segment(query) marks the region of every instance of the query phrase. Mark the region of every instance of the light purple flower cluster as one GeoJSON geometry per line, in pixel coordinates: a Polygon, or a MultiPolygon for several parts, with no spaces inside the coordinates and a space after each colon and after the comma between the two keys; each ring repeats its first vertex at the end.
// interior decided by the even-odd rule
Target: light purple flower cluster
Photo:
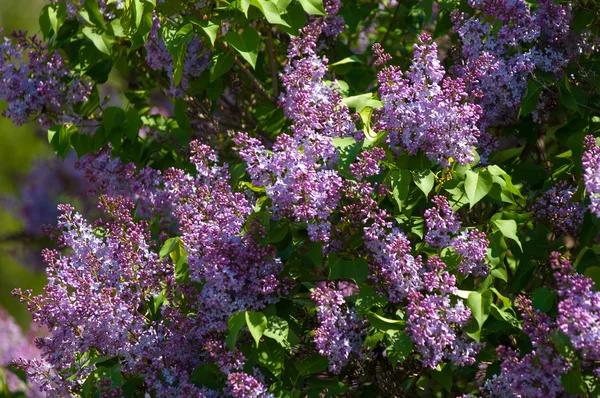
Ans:
{"type": "Polygon", "coordinates": [[[316,287],[311,294],[311,298],[317,303],[317,318],[319,322],[319,326],[316,330],[314,336],[315,343],[320,354],[328,356],[329,360],[329,370],[334,373],[339,373],[344,366],[348,363],[351,353],[359,353],[362,344],[360,323],[358,322],[355,310],[347,307],[344,300],[342,293],[333,286],[316,287]]]}
{"type": "MultiPolygon", "coordinates": [[[[377,111],[378,120],[375,129],[388,131],[387,142],[396,150],[406,149],[412,155],[421,150],[431,159],[446,167],[454,161],[464,165],[474,160],[474,148],[480,134],[477,124],[481,110],[479,106],[472,103],[466,90],[465,83],[461,78],[453,79],[445,76],[445,71],[438,58],[437,45],[431,42],[430,35],[424,34],[419,38],[423,44],[415,44],[413,62],[405,77],[400,68],[396,66],[386,66],[378,73],[379,95],[384,107],[377,111]]],[[[379,57],[378,64],[385,63],[386,58],[381,58],[381,50],[376,46],[376,53],[379,57]]]]}
{"type": "Polygon", "coordinates": [[[584,138],[584,144],[585,150],[582,157],[583,173],[583,178],[588,197],[590,198],[589,210],[598,217],[600,217],[600,147],[597,147],[596,140],[593,136],[589,135],[584,138]]]}
{"type": "Polygon", "coordinates": [[[19,391],[25,392],[27,397],[35,398],[44,396],[39,390],[37,385],[31,380],[27,381],[33,385],[28,386],[15,374],[6,368],[15,360],[17,360],[21,357],[33,358],[40,358],[40,352],[33,343],[34,336],[30,333],[29,335],[24,334],[20,327],[17,325],[12,317],[7,311],[0,307],[0,371],[4,371],[4,374],[9,391],[15,393],[19,391]]]}
{"type": "MultiPolygon", "coordinates": [[[[104,201],[105,210],[116,220],[101,224],[104,233],[90,225],[68,205],[60,205],[63,214],[59,217],[60,245],[71,249],[70,253],[64,255],[57,251],[47,250],[44,254],[47,265],[48,282],[42,295],[33,296],[31,291],[15,291],[28,306],[35,322],[48,328],[50,335],[37,341],[44,360],[51,366],[25,359],[20,363],[49,396],[68,395],[72,389],[76,390],[92,369],[84,365],[86,352],[92,350],[103,356],[123,356],[123,372],[146,376],[148,385],[161,390],[161,382],[156,372],[162,372],[165,366],[159,365],[155,359],[170,341],[163,323],[150,321],[138,309],[148,304],[149,298],[159,296],[162,289],[173,282],[172,268],[151,251],[146,223],[134,223],[130,215],[132,203],[119,198],[104,201]]],[[[161,354],[167,369],[171,367],[177,368],[176,360],[167,357],[168,350],[161,354]]]]}
{"type": "Polygon", "coordinates": [[[190,87],[193,80],[199,78],[202,73],[210,67],[210,51],[204,48],[204,44],[196,36],[186,44],[186,56],[184,62],[180,85],[176,87],[174,79],[174,67],[172,54],[168,50],[164,40],[161,34],[161,21],[158,15],[154,13],[153,18],[153,25],[145,45],[146,53],[146,61],[149,67],[157,71],[164,71],[170,80],[170,87],[165,90],[166,94],[172,97],[181,97],[190,87]]]}
{"type": "Polygon", "coordinates": [[[563,396],[564,392],[559,375],[568,371],[569,363],[555,349],[549,336],[554,332],[555,326],[549,316],[532,308],[530,300],[522,296],[516,300],[524,320],[522,329],[529,337],[533,345],[533,351],[522,356],[510,347],[499,346],[497,350],[501,361],[501,375],[496,375],[483,387],[491,397],[527,397],[538,398],[563,396]]]}
{"type": "Polygon", "coordinates": [[[461,327],[465,326],[471,317],[471,311],[460,300],[452,307],[450,296],[444,295],[423,295],[419,293],[412,293],[409,298],[409,303],[407,307],[407,314],[406,331],[414,343],[416,351],[420,353],[423,365],[434,368],[445,358],[457,365],[472,365],[475,360],[474,356],[479,352],[478,344],[473,340],[469,341],[461,336],[459,331],[461,327]]]}
{"type": "Polygon", "coordinates": [[[440,248],[451,247],[461,258],[457,271],[462,274],[473,274],[476,276],[487,274],[489,266],[486,261],[486,256],[489,243],[485,233],[476,229],[464,230],[460,231],[461,223],[456,213],[454,213],[446,198],[442,196],[437,196],[432,200],[436,206],[425,211],[425,219],[427,227],[427,232],[424,240],[432,246],[440,248]]]}
{"type": "Polygon", "coordinates": [[[75,163],[75,168],[83,173],[88,182],[93,186],[88,189],[89,195],[115,197],[119,196],[127,198],[136,204],[136,214],[142,217],[161,216],[167,219],[173,218],[170,214],[171,206],[169,193],[164,190],[162,172],[148,167],[140,170],[132,163],[123,163],[120,159],[111,157],[110,150],[103,150],[87,155],[75,163]]]}
{"type": "MultiPolygon", "coordinates": [[[[446,264],[437,256],[430,257],[425,267],[420,256],[413,256],[410,243],[398,229],[393,227],[388,215],[371,196],[376,192],[370,183],[357,183],[348,187],[347,195],[358,201],[342,207],[343,220],[349,224],[358,223],[364,231],[365,247],[373,259],[370,267],[372,274],[369,278],[378,284],[391,303],[399,303],[408,302],[406,328],[407,333],[415,345],[415,350],[420,354],[423,365],[434,368],[444,358],[460,366],[474,363],[474,356],[479,352],[479,345],[459,330],[471,319],[471,312],[461,301],[454,298],[456,278],[445,270],[446,264]]],[[[439,226],[455,231],[460,227],[460,223],[454,216],[446,201],[439,197],[435,199],[442,207],[447,206],[449,210],[445,215],[450,222],[439,226]]],[[[444,219],[438,214],[438,221],[444,219]]]]}
{"type": "Polygon", "coordinates": [[[45,129],[65,122],[77,122],[79,118],[72,108],[76,104],[86,101],[91,93],[91,84],[74,76],[59,53],[55,52],[50,53],[36,36],[28,37],[24,31],[12,32],[12,38],[3,37],[0,30],[0,98],[9,104],[3,116],[9,117],[15,125],[21,125],[36,118],[45,129]]]}
{"type": "Polygon", "coordinates": [[[235,398],[271,398],[275,396],[267,392],[267,388],[259,381],[254,377],[245,373],[238,372],[228,374],[228,387],[225,391],[227,394],[235,398]]]}
{"type": "Polygon", "coordinates": [[[271,209],[276,217],[289,217],[297,222],[306,222],[310,238],[315,241],[328,241],[330,229],[329,217],[337,206],[341,197],[342,178],[333,168],[337,160],[337,150],[332,144],[332,138],[350,135],[354,129],[347,107],[341,104],[341,95],[329,84],[325,83],[324,78],[327,68],[327,60],[315,53],[316,44],[321,30],[317,23],[303,28],[300,36],[292,37],[288,53],[288,64],[282,79],[286,92],[281,95],[280,101],[286,116],[294,122],[292,129],[293,135],[280,134],[270,152],[259,140],[240,134],[234,140],[240,147],[240,157],[249,164],[247,170],[254,185],[265,188],[267,195],[272,201],[271,209]]]}
{"type": "Polygon", "coordinates": [[[571,186],[565,181],[559,181],[547,191],[538,197],[532,206],[533,216],[536,221],[544,224],[551,230],[557,234],[565,234],[573,236],[578,236],[583,220],[585,209],[582,202],[574,202],[570,200],[576,192],[576,187],[571,186]]]}
{"type": "Polygon", "coordinates": [[[197,327],[206,332],[227,332],[227,321],[233,313],[249,309],[256,310],[276,301],[285,288],[278,275],[282,268],[281,261],[275,257],[275,249],[270,246],[263,247],[256,239],[252,232],[260,233],[260,226],[247,222],[254,209],[244,194],[231,192],[227,167],[216,165],[216,156],[212,149],[195,141],[191,145],[193,155],[191,160],[196,167],[197,176],[186,175],[182,170],[171,169],[164,173],[165,185],[170,195],[185,247],[189,266],[189,276],[192,281],[204,284],[197,299],[198,313],[197,327]]]}
{"type": "Polygon", "coordinates": [[[576,350],[580,351],[584,360],[600,361],[600,292],[595,289],[593,280],[575,272],[570,262],[564,258],[560,258],[560,253],[552,252],[550,264],[555,271],[554,276],[558,284],[558,295],[559,299],[557,324],[560,331],[569,336],[571,343],[576,350]]]}
{"type": "Polygon", "coordinates": [[[472,0],[470,6],[481,12],[472,17],[456,11],[452,15],[455,30],[461,42],[460,63],[456,64],[454,72],[465,80],[474,95],[480,97],[479,102],[483,109],[481,124],[483,128],[511,123],[515,121],[522,101],[526,93],[528,76],[536,70],[557,73],[565,66],[577,51],[578,38],[570,32],[571,8],[570,4],[558,4],[550,0],[541,0],[537,2],[537,7],[532,11],[529,4],[522,0],[472,0]]]}

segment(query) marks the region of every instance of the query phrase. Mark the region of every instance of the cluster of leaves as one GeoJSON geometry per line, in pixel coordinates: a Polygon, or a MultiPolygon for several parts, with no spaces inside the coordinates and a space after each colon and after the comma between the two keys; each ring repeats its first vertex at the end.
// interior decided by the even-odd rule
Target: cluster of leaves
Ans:
{"type": "MultiPolygon", "coordinates": [[[[446,360],[432,369],[421,364],[421,354],[406,331],[406,309],[390,300],[372,276],[372,258],[363,252],[364,235],[349,226],[349,238],[343,250],[329,251],[323,242],[310,241],[305,222],[274,217],[264,188],[255,186],[233,147],[232,132],[244,132],[269,144],[292,126],[277,101],[281,92],[279,74],[284,72],[288,45],[307,23],[328,13],[319,0],[223,0],[207,3],[185,0],[146,0],[53,2],[43,8],[38,22],[49,51],[61,53],[74,75],[93,84],[89,100],[74,107],[82,123],[61,123],[47,130],[49,143],[63,160],[73,149],[80,158],[103,149],[122,162],[163,171],[170,167],[193,171],[188,154],[189,143],[196,138],[211,145],[228,164],[233,191],[250,193],[257,206],[246,224],[261,226],[260,244],[273,246],[284,266],[280,279],[291,281],[288,295],[262,309],[248,309],[231,315],[225,339],[227,349],[244,353],[246,370],[259,369],[275,396],[453,396],[477,392],[482,380],[500,374],[499,345],[517,347],[523,355],[531,351],[531,340],[522,329],[522,315],[514,301],[519,294],[531,298],[533,308],[552,317],[557,316],[559,299],[548,260],[552,250],[570,256],[576,271],[600,284],[600,218],[586,211],[577,234],[562,234],[537,214],[534,204],[541,195],[563,182],[576,188],[569,202],[587,204],[581,159],[586,135],[600,135],[600,61],[594,50],[571,61],[560,75],[535,71],[530,75],[517,120],[506,125],[489,127],[487,131],[500,140],[500,146],[482,163],[477,154],[473,163],[462,165],[454,162],[447,169],[431,162],[424,153],[395,153],[386,142],[386,133],[374,129],[375,117],[382,104],[375,90],[377,68],[369,46],[360,50],[361,43],[380,43],[391,56],[391,63],[409,69],[413,46],[421,32],[428,31],[448,55],[442,62],[454,63],[456,38],[450,16],[453,10],[473,12],[463,1],[344,1],[339,13],[346,25],[337,39],[324,39],[319,50],[329,59],[329,78],[342,95],[342,103],[355,113],[360,136],[332,139],[340,157],[333,169],[349,180],[355,179],[350,168],[364,152],[378,146],[386,151],[378,173],[369,180],[387,188],[376,204],[387,212],[413,245],[412,255],[427,258],[438,254],[452,274],[456,274],[456,301],[462,300],[473,316],[463,330],[475,341],[483,343],[474,365],[459,366],[446,360]],[[356,311],[364,329],[363,355],[352,357],[340,373],[330,372],[328,357],[317,352],[313,338],[318,310],[311,294],[326,281],[348,287],[344,305],[356,311]],[[455,271],[462,258],[453,249],[438,250],[425,243],[425,214],[434,195],[445,196],[464,224],[485,233],[489,241],[486,262],[490,266],[488,275],[458,275],[455,271]],[[172,68],[154,69],[147,63],[147,44],[157,18],[162,22],[157,36],[172,59],[172,68]],[[183,86],[188,57],[208,57],[210,66],[183,86]],[[532,115],[544,95],[554,98],[553,110],[545,122],[535,122],[532,115]],[[192,40],[202,41],[202,54],[189,54],[192,40]],[[108,89],[119,92],[112,100],[105,95],[108,89]],[[477,373],[484,363],[486,375],[477,373]],[[127,83],[113,84],[123,77],[127,83]]],[[[89,351],[86,366],[94,369],[77,393],[84,397],[99,396],[109,378],[111,388],[120,387],[126,396],[137,396],[145,390],[144,381],[123,373],[120,358],[89,351]]],[[[555,333],[555,344],[572,366],[562,377],[562,386],[569,395],[590,397],[600,393],[600,382],[588,362],[561,333],[555,333]]],[[[191,283],[183,241],[176,236],[159,243],[161,258],[171,258],[177,283],[191,283]]],[[[590,0],[576,5],[572,28],[595,37],[600,33],[600,5],[590,0]]],[[[195,368],[190,378],[196,386],[223,392],[228,378],[215,363],[204,363],[195,368]]],[[[160,319],[165,296],[154,297],[143,311],[149,318],[160,319]]],[[[151,219],[153,232],[160,231],[163,220],[151,219]]],[[[156,232],[153,237],[158,243],[163,236],[156,232]]]]}

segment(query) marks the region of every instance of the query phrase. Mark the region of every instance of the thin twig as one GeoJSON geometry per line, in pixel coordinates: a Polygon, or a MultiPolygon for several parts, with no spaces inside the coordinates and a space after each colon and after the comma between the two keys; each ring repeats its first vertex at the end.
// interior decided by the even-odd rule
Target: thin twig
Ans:
{"type": "Polygon", "coordinates": [[[268,37],[266,42],[268,50],[271,72],[273,92],[273,95],[276,99],[278,96],[278,81],[276,68],[275,63],[275,59],[273,45],[273,41],[272,30],[268,25],[267,29],[267,33],[268,37]]]}

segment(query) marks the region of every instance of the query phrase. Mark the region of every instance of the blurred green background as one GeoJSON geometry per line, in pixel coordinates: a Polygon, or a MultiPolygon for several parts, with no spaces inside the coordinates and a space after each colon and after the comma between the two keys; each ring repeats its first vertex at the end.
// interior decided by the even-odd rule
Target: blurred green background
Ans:
{"type": "MultiPolygon", "coordinates": [[[[34,160],[51,156],[50,148],[35,122],[25,126],[17,127],[9,120],[0,116],[0,305],[8,310],[22,326],[26,327],[30,321],[25,306],[12,296],[11,292],[15,287],[30,288],[38,292],[46,281],[43,271],[34,271],[25,263],[30,256],[22,256],[17,253],[29,250],[28,245],[15,237],[22,231],[22,223],[18,215],[6,203],[8,198],[20,198],[19,188],[34,160]]],[[[31,33],[38,33],[38,15],[45,2],[44,0],[0,0],[0,27],[6,36],[13,30],[27,30],[31,33]]],[[[0,110],[5,110],[5,104],[0,100],[0,110]]],[[[39,250],[35,249],[34,256],[39,255],[39,250]]]]}

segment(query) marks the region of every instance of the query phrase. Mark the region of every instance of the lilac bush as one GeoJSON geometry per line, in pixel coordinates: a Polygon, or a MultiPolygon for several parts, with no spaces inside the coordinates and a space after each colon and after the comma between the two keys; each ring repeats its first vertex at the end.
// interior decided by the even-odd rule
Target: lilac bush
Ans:
{"type": "MultiPolygon", "coordinates": [[[[59,204],[57,222],[47,231],[58,247],[44,250],[47,283],[41,292],[21,288],[13,291],[45,331],[32,347],[8,318],[0,351],[17,341],[2,363],[0,389],[49,396],[252,397],[333,396],[594,397],[600,392],[599,275],[599,179],[597,52],[600,13],[594,3],[492,0],[460,2],[368,3],[351,0],[212,2],[56,0],[45,5],[40,16],[41,37],[15,33],[2,44],[0,96],[8,105],[5,115],[19,125],[36,119],[48,133],[49,145],[63,161],[77,155],[76,170],[87,180],[77,185],[99,209],[97,213],[75,204],[59,204]]],[[[35,202],[42,184],[32,178],[24,208],[35,202]]],[[[49,168],[44,183],[56,181],[49,168]]]]}

